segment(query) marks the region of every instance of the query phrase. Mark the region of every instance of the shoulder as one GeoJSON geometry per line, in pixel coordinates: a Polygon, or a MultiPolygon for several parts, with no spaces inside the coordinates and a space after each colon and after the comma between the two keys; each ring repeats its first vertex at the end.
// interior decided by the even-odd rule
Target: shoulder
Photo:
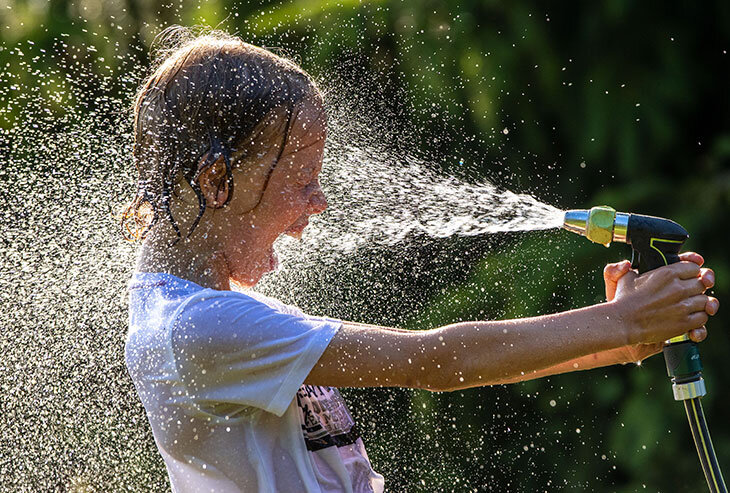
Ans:
{"type": "Polygon", "coordinates": [[[263,317],[272,316],[278,313],[277,309],[245,294],[233,291],[221,291],[210,289],[204,289],[188,296],[178,309],[173,324],[173,329],[185,328],[187,331],[196,330],[205,332],[216,327],[231,327],[251,324],[263,317]]]}
{"type": "Polygon", "coordinates": [[[282,313],[309,318],[302,310],[295,306],[287,304],[275,298],[264,295],[254,291],[246,292],[246,295],[271,307],[282,313]]]}
{"type": "Polygon", "coordinates": [[[180,305],[170,327],[170,334],[173,345],[178,349],[192,347],[224,352],[243,345],[249,346],[293,337],[311,328],[312,320],[300,312],[292,312],[287,305],[269,300],[262,300],[240,292],[205,289],[191,295],[180,305]]]}
{"type": "Polygon", "coordinates": [[[195,360],[199,363],[240,349],[251,345],[252,341],[261,331],[261,321],[274,316],[276,311],[266,305],[240,293],[208,289],[204,289],[189,296],[178,308],[169,328],[169,335],[173,353],[178,361],[195,360]]]}

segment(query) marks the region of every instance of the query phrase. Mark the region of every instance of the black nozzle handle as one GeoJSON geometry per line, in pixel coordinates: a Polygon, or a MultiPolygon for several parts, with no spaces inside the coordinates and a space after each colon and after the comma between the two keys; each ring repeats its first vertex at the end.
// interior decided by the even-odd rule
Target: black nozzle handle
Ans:
{"type": "Polygon", "coordinates": [[[637,269],[641,273],[666,265],[670,265],[679,261],[679,252],[689,236],[688,232],[680,225],[673,221],[667,219],[636,214],[631,214],[628,221],[627,234],[627,241],[632,247],[632,268],[637,269]]]}

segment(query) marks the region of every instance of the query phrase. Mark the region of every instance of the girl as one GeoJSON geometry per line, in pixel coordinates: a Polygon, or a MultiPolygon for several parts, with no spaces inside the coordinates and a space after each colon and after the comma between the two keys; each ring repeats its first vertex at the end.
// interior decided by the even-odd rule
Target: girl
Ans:
{"type": "Polygon", "coordinates": [[[174,492],[381,492],[384,479],[372,469],[359,433],[336,387],[398,386],[443,391],[519,381],[562,372],[639,360],[660,350],[662,341],[688,331],[697,342],[707,335],[703,325],[718,308],[717,300],[703,294],[714,283],[713,271],[700,268],[702,257],[686,253],[681,262],[638,277],[626,262],[607,266],[605,273],[607,303],[542,317],[505,321],[460,323],[424,331],[409,331],[309,316],[295,308],[257,294],[231,290],[232,285],[251,287],[278,264],[272,246],[279,235],[301,236],[310,216],[328,207],[318,180],[326,135],[326,118],[322,97],[314,82],[297,65],[235,38],[215,32],[186,41],[170,53],[142,85],[136,98],[134,159],[139,173],[137,194],[126,216],[141,225],[144,239],[130,290],[130,329],[126,346],[126,363],[146,411],[174,492]]]}

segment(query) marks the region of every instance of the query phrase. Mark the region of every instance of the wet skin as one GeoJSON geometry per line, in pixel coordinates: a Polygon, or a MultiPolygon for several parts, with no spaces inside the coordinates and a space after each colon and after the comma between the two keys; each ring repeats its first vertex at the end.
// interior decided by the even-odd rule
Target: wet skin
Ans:
{"type": "MultiPolygon", "coordinates": [[[[176,236],[170,225],[162,221],[145,240],[138,263],[138,270],[167,272],[214,289],[229,289],[231,281],[246,288],[252,286],[277,266],[272,244],[282,234],[300,237],[311,216],[326,210],[327,202],[319,182],[326,132],[325,114],[320,100],[308,100],[296,106],[287,140],[281,150],[281,135],[270,136],[264,131],[256,137],[271,140],[262,143],[254,161],[235,165],[233,173],[234,189],[229,198],[224,162],[222,158],[201,173],[198,180],[207,205],[205,212],[193,234],[170,247],[176,236]]],[[[172,202],[174,217],[179,220],[181,232],[187,231],[197,212],[197,200],[188,186],[182,183],[177,190],[179,200],[172,202]]],[[[276,118],[272,128],[281,129],[281,119],[276,118]]]]}

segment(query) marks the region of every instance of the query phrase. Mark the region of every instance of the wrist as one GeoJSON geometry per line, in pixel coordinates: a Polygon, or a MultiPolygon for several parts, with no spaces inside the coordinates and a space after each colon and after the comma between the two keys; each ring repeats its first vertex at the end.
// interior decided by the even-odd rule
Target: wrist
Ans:
{"type": "Polygon", "coordinates": [[[615,299],[605,304],[609,312],[607,316],[614,324],[614,332],[617,334],[616,347],[631,346],[641,342],[636,330],[635,329],[636,324],[632,322],[633,318],[633,307],[625,298],[620,299],[615,299]]]}

